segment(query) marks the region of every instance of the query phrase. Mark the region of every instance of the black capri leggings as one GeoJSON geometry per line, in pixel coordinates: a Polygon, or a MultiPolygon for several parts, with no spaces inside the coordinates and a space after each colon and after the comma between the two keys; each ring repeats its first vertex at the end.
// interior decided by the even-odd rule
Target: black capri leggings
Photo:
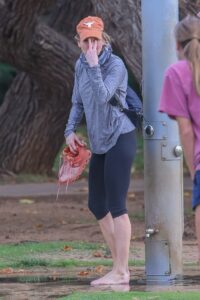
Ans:
{"type": "Polygon", "coordinates": [[[126,202],[126,198],[130,181],[130,175],[132,163],[135,155],[136,149],[136,145],[135,130],[125,134],[120,135],[115,146],[110,149],[107,153],[103,154],[93,154],[90,161],[89,172],[89,196],[88,207],[98,220],[104,218],[109,211],[113,218],[120,216],[127,213],[126,202]]]}

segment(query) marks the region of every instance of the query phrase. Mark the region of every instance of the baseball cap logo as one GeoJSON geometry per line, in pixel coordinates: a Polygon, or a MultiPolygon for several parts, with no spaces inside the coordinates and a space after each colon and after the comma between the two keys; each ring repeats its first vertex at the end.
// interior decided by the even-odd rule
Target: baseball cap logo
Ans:
{"type": "Polygon", "coordinates": [[[101,18],[93,16],[88,16],[80,21],[76,27],[77,32],[79,36],[82,41],[86,39],[91,37],[99,39],[102,39],[102,35],[104,28],[104,24],[101,18]]]}
{"type": "Polygon", "coordinates": [[[96,22],[91,21],[93,22],[84,22],[83,24],[87,26],[89,28],[93,27],[91,26],[96,22]]]}

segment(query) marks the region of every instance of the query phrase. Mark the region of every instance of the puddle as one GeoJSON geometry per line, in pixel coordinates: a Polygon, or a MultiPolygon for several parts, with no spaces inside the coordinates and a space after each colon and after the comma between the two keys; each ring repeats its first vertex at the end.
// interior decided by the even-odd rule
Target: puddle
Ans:
{"type": "Polygon", "coordinates": [[[29,276],[25,275],[15,276],[17,275],[0,277],[0,287],[1,285],[0,296],[7,300],[16,299],[14,300],[50,299],[56,299],[63,296],[66,296],[76,291],[85,291],[89,292],[104,291],[125,291],[123,292],[133,291],[200,291],[200,274],[199,270],[193,270],[189,269],[181,279],[173,280],[169,282],[157,282],[155,281],[147,282],[144,276],[144,271],[142,270],[133,271],[133,275],[130,282],[130,285],[106,286],[96,287],[90,287],[90,281],[95,278],[84,277],[84,278],[67,277],[63,274],[59,275],[36,275],[36,274],[29,276]]]}

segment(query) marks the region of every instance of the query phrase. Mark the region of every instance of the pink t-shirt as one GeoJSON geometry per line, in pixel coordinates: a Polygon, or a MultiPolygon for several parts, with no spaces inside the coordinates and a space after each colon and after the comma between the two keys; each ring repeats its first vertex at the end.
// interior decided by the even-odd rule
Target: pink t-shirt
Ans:
{"type": "Polygon", "coordinates": [[[191,120],[194,132],[195,138],[195,155],[194,162],[196,171],[200,169],[200,96],[197,95],[193,82],[192,77],[192,72],[189,64],[186,60],[182,60],[172,65],[167,69],[165,73],[163,87],[160,100],[159,111],[167,113],[172,118],[178,117],[183,117],[187,118],[191,120]]]}

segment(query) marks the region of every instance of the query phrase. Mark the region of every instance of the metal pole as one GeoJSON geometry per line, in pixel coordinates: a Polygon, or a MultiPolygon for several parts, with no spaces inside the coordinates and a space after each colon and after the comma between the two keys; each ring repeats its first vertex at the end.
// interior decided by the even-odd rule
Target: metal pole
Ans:
{"type": "Polygon", "coordinates": [[[176,121],[170,119],[164,114],[158,113],[158,106],[162,86],[164,71],[170,64],[176,61],[176,56],[174,34],[174,29],[175,25],[178,21],[178,0],[142,0],[142,31],[143,35],[142,39],[143,55],[143,87],[145,123],[144,134],[144,185],[146,236],[145,241],[146,275],[147,280],[163,280],[167,281],[173,279],[182,274],[182,245],[183,223],[183,210],[182,149],[180,145],[177,125],[176,121]]]}

